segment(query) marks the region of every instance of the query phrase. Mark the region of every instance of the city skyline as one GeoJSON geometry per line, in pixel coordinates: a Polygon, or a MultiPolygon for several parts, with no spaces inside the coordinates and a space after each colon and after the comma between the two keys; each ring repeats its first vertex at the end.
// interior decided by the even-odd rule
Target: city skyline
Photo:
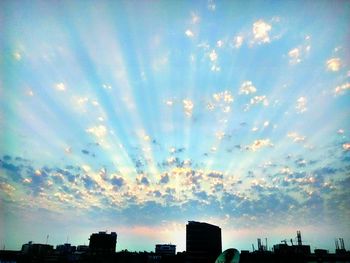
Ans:
{"type": "Polygon", "coordinates": [[[0,219],[0,246],[15,250],[30,239],[43,244],[48,235],[52,243],[61,244],[68,238],[70,243],[83,244],[90,233],[101,230],[116,231],[118,235],[117,249],[150,250],[157,243],[174,243],[179,251],[185,250],[185,223],[190,220],[207,222],[222,227],[222,248],[249,249],[256,238],[268,238],[272,244],[295,236],[295,230],[301,230],[307,243],[334,251],[334,238],[343,237],[346,244],[350,244],[350,69],[350,31],[350,1],[342,1],[167,1],[5,1],[0,2],[0,219]]]}

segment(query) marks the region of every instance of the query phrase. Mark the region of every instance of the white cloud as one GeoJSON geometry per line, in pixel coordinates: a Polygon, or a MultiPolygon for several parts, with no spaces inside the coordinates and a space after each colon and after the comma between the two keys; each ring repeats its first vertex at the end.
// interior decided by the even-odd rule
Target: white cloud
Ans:
{"type": "Polygon", "coordinates": [[[304,142],[305,140],[305,136],[302,136],[300,135],[296,132],[289,132],[287,135],[287,137],[292,139],[294,143],[295,141],[296,143],[300,142],[304,142]]]}
{"type": "Polygon", "coordinates": [[[301,52],[300,48],[295,48],[293,49],[288,52],[288,56],[290,57],[290,64],[296,64],[301,62],[301,52]]]}
{"type": "Polygon", "coordinates": [[[340,58],[333,58],[329,59],[326,63],[327,67],[328,70],[333,71],[337,71],[339,70],[341,66],[341,62],[340,58]]]}
{"type": "Polygon", "coordinates": [[[344,134],[345,130],[344,132],[344,129],[340,129],[336,132],[341,135],[344,134]]]}
{"type": "Polygon", "coordinates": [[[222,40],[218,40],[217,43],[217,47],[220,48],[224,45],[224,42],[222,40]]]}
{"type": "Polygon", "coordinates": [[[269,103],[265,95],[261,95],[263,96],[256,96],[252,98],[251,97],[250,104],[257,104],[261,103],[265,106],[268,106],[269,104],[269,103]]]}
{"type": "Polygon", "coordinates": [[[191,22],[194,24],[196,24],[200,22],[200,17],[196,14],[192,12],[191,15],[191,22]]]}
{"type": "Polygon", "coordinates": [[[254,39],[260,43],[266,43],[270,42],[269,31],[271,31],[272,28],[270,24],[267,23],[262,20],[257,20],[253,25],[253,29],[254,39]]]}
{"type": "Polygon", "coordinates": [[[296,109],[298,113],[302,113],[306,111],[307,111],[307,98],[305,97],[301,97],[297,99],[296,109]]]}
{"type": "Polygon", "coordinates": [[[244,40],[243,36],[236,36],[234,39],[234,47],[236,48],[240,48],[242,45],[244,40]]]}
{"type": "Polygon", "coordinates": [[[66,85],[65,87],[64,83],[57,83],[55,86],[55,88],[59,91],[65,91],[66,89],[66,85]]]}
{"type": "Polygon", "coordinates": [[[218,66],[214,64],[213,66],[212,64],[211,71],[218,72],[222,69],[218,66]]]}
{"type": "Polygon", "coordinates": [[[87,129],[86,132],[90,133],[97,137],[98,138],[102,138],[106,136],[107,132],[107,128],[103,125],[97,125],[99,126],[95,126],[87,129]]]}
{"type": "Polygon", "coordinates": [[[255,93],[257,90],[254,85],[253,85],[251,81],[244,81],[241,86],[239,92],[239,94],[243,94],[247,95],[253,93],[255,93]]]}
{"type": "Polygon", "coordinates": [[[225,90],[227,91],[216,93],[214,93],[213,96],[214,100],[218,102],[223,101],[227,103],[229,103],[233,102],[234,98],[231,93],[232,92],[225,90]]]}
{"type": "Polygon", "coordinates": [[[186,116],[191,117],[192,115],[193,110],[194,106],[193,102],[189,99],[184,99],[183,102],[184,111],[186,116]]]}
{"type": "Polygon", "coordinates": [[[252,144],[248,146],[248,149],[250,149],[254,151],[256,151],[264,147],[273,146],[273,145],[270,141],[270,139],[258,139],[260,140],[255,140],[252,144]]]}
{"type": "Polygon", "coordinates": [[[342,146],[345,151],[350,151],[350,143],[344,143],[342,146]]]}
{"type": "Polygon", "coordinates": [[[348,82],[344,84],[336,87],[334,91],[335,93],[335,95],[340,95],[344,94],[345,91],[350,89],[350,83],[348,82]]]}
{"type": "Polygon", "coordinates": [[[165,102],[167,106],[172,106],[174,102],[172,101],[174,100],[169,100],[165,101],[165,102]]]}
{"type": "Polygon", "coordinates": [[[194,36],[194,33],[189,29],[188,28],[185,32],[186,36],[190,38],[194,36]]]}
{"type": "Polygon", "coordinates": [[[209,57],[211,61],[215,62],[217,60],[218,56],[215,50],[213,50],[209,53],[209,57]]]}

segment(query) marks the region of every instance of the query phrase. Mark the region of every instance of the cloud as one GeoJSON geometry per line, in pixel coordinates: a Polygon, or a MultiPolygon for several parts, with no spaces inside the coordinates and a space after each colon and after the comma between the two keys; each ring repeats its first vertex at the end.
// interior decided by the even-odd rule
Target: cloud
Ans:
{"type": "Polygon", "coordinates": [[[295,48],[291,50],[288,53],[288,55],[290,59],[290,64],[296,64],[301,62],[301,52],[300,48],[295,48]]]}
{"type": "Polygon", "coordinates": [[[122,187],[125,183],[125,180],[120,176],[113,176],[111,180],[110,181],[112,185],[118,188],[122,187]]]}
{"type": "Polygon", "coordinates": [[[350,151],[350,143],[344,143],[342,146],[345,151],[350,151]]]}
{"type": "Polygon", "coordinates": [[[97,126],[96,126],[86,129],[86,132],[93,134],[95,136],[100,139],[106,136],[107,132],[107,128],[103,125],[99,125],[97,126]]]}
{"type": "Polygon", "coordinates": [[[183,102],[183,106],[185,114],[187,117],[191,117],[192,115],[193,110],[194,106],[194,103],[189,99],[184,99],[183,102]]]}
{"type": "Polygon", "coordinates": [[[274,145],[270,142],[270,139],[257,139],[259,140],[255,140],[251,145],[247,146],[248,149],[254,151],[256,151],[264,147],[270,147],[274,145]]]}
{"type": "Polygon", "coordinates": [[[299,97],[297,100],[296,107],[295,107],[298,113],[303,113],[307,111],[307,98],[305,97],[299,97]]]}
{"type": "Polygon", "coordinates": [[[217,61],[218,56],[215,50],[213,50],[209,53],[209,57],[212,62],[213,62],[217,61]]]}
{"type": "Polygon", "coordinates": [[[170,180],[169,175],[168,173],[164,173],[166,174],[162,174],[161,177],[160,182],[159,180],[160,184],[165,184],[169,183],[170,180]]]}
{"type": "Polygon", "coordinates": [[[64,83],[57,83],[55,86],[56,90],[61,91],[65,91],[66,89],[66,87],[64,83]]]}
{"type": "Polygon", "coordinates": [[[16,189],[15,187],[10,184],[4,182],[0,182],[0,188],[1,192],[3,192],[10,196],[12,196],[16,189]]]}
{"type": "Polygon", "coordinates": [[[243,94],[247,95],[253,93],[255,93],[257,90],[254,85],[253,85],[251,81],[244,81],[241,86],[239,92],[239,94],[243,94]]]}
{"type": "Polygon", "coordinates": [[[185,32],[185,35],[190,38],[192,38],[194,35],[194,33],[189,29],[188,28],[185,32]]]}
{"type": "Polygon", "coordinates": [[[196,13],[192,12],[191,15],[191,20],[192,24],[196,24],[200,22],[200,18],[196,13]]]}
{"type": "Polygon", "coordinates": [[[305,136],[302,136],[300,135],[296,132],[289,132],[287,135],[287,137],[292,139],[293,141],[297,143],[300,142],[304,142],[305,140],[305,136]]]}
{"type": "Polygon", "coordinates": [[[149,186],[150,184],[149,180],[148,179],[145,175],[139,175],[136,179],[137,184],[140,185],[149,186]]]}
{"type": "Polygon", "coordinates": [[[254,39],[259,43],[268,43],[270,42],[270,38],[269,33],[270,32],[272,28],[270,24],[267,23],[262,20],[257,20],[253,25],[253,31],[254,39]]]}
{"type": "Polygon", "coordinates": [[[238,49],[239,48],[242,46],[244,40],[243,36],[237,36],[235,37],[233,43],[234,41],[234,47],[238,49]]]}
{"type": "Polygon", "coordinates": [[[208,5],[207,6],[208,10],[213,11],[215,11],[216,7],[216,5],[214,1],[212,0],[208,0],[208,5]]]}
{"type": "Polygon", "coordinates": [[[335,95],[343,95],[345,92],[346,91],[350,89],[350,83],[348,82],[346,83],[336,87],[334,91],[335,95]]]}
{"type": "Polygon", "coordinates": [[[341,68],[342,64],[340,58],[333,58],[329,59],[326,63],[327,67],[327,70],[332,71],[334,72],[339,70],[341,68]]]}
{"type": "Polygon", "coordinates": [[[17,51],[13,53],[13,58],[18,61],[20,61],[22,58],[22,56],[20,52],[17,51]]]}
{"type": "Polygon", "coordinates": [[[265,95],[261,95],[263,96],[256,96],[250,99],[250,104],[254,105],[257,104],[261,103],[265,106],[268,106],[269,104],[269,103],[265,95]]]}
{"type": "Polygon", "coordinates": [[[234,101],[234,98],[230,91],[224,90],[226,91],[215,93],[214,92],[213,97],[216,102],[220,102],[231,103],[234,101]]]}

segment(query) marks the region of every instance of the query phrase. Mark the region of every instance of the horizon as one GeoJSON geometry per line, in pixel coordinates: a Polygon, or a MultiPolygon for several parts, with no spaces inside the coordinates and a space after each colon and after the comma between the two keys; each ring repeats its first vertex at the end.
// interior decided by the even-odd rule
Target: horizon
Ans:
{"type": "Polygon", "coordinates": [[[223,248],[249,249],[258,237],[268,238],[270,245],[295,237],[296,230],[300,230],[306,244],[334,251],[334,238],[343,237],[348,250],[350,245],[350,30],[350,1],[213,1],[32,1],[0,1],[0,221],[0,247],[15,249],[31,240],[46,240],[47,234],[56,245],[69,240],[73,245],[87,242],[91,233],[106,230],[118,233],[118,246],[132,251],[153,250],[156,243],[171,243],[185,251],[185,226],[188,219],[219,225],[223,234],[223,248]]]}
{"type": "MultiPolygon", "coordinates": [[[[291,245],[290,240],[292,240],[295,246],[297,241],[296,235],[289,237],[281,236],[273,239],[269,239],[266,235],[265,237],[259,236],[254,239],[256,240],[251,240],[250,247],[238,248],[227,244],[223,244],[222,252],[230,248],[235,248],[239,250],[239,251],[243,250],[252,251],[253,244],[256,250],[257,247],[257,239],[260,238],[262,239],[262,244],[265,245],[265,240],[267,237],[267,250],[273,251],[273,245],[281,244],[285,242],[289,245],[291,245]]],[[[145,247],[138,250],[132,250],[125,247],[118,248],[119,241],[118,238],[120,238],[118,232],[116,232],[117,238],[116,248],[115,252],[120,252],[126,250],[130,252],[154,252],[156,244],[169,244],[176,245],[176,253],[186,251],[186,247],[179,250],[178,247],[182,248],[186,242],[185,237],[186,233],[184,233],[184,242],[179,246],[171,242],[161,242],[155,243],[145,247]]],[[[66,244],[70,244],[74,246],[84,245],[89,246],[89,238],[86,238],[87,242],[81,243],[73,243],[69,241],[69,236],[67,236],[67,241],[59,243],[55,243],[50,242],[51,235],[47,234],[42,242],[38,241],[29,240],[21,245],[18,249],[9,249],[12,250],[21,250],[21,246],[30,242],[32,242],[35,244],[45,244],[52,245],[54,248],[58,245],[66,244]]],[[[330,253],[335,252],[335,247],[334,240],[335,238],[329,240],[325,243],[327,247],[323,247],[315,245],[305,241],[303,234],[301,232],[303,245],[309,245],[313,253],[313,249],[327,249],[330,253]],[[331,244],[330,240],[333,242],[333,247],[329,244],[331,244]]],[[[101,230],[90,233],[89,236],[95,233],[104,232],[108,234],[116,231],[110,230],[111,231],[104,230],[101,230]]],[[[225,232],[221,228],[222,242],[225,235],[225,232]]],[[[345,241],[345,249],[349,250],[345,241]]],[[[313,240],[318,241],[314,237],[313,240]]],[[[323,244],[318,242],[318,245],[323,244]]],[[[190,220],[186,222],[194,221],[190,220]]],[[[337,240],[340,237],[336,237],[337,240]]],[[[200,222],[203,223],[208,223],[206,222],[200,222]]]]}

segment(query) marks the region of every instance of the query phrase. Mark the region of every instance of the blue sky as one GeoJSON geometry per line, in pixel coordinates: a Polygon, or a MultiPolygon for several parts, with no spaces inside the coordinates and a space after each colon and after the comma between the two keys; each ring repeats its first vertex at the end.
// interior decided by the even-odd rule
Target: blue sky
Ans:
{"type": "Polygon", "coordinates": [[[283,239],[294,237],[296,230],[301,229],[307,243],[332,250],[334,237],[344,237],[346,243],[350,243],[350,110],[350,31],[350,2],[343,1],[1,1],[0,25],[1,62],[0,104],[0,246],[15,249],[30,240],[44,243],[48,233],[52,244],[64,243],[68,240],[74,244],[87,244],[89,235],[100,230],[116,231],[118,235],[117,250],[153,250],[156,243],[173,242],[181,250],[185,250],[185,225],[188,220],[199,220],[219,225],[223,230],[223,248],[248,249],[257,237],[268,238],[271,245],[283,239]]]}

